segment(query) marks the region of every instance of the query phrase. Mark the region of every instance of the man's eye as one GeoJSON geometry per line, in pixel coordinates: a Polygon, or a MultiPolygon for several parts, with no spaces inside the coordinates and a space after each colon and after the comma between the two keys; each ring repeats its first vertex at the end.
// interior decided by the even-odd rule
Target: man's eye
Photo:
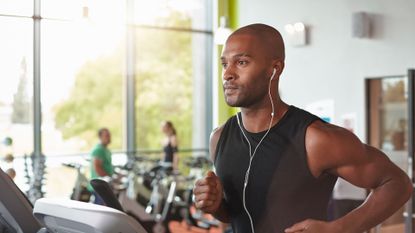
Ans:
{"type": "Polygon", "coordinates": [[[247,63],[247,61],[238,61],[238,64],[241,65],[246,65],[247,63]]]}
{"type": "Polygon", "coordinates": [[[227,67],[227,63],[222,63],[222,67],[225,68],[227,67]]]}

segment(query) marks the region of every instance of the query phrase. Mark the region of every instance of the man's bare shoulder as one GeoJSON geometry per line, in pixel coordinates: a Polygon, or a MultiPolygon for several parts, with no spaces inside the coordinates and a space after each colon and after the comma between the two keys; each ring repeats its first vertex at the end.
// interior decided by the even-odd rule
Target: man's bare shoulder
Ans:
{"type": "Polygon", "coordinates": [[[338,126],[320,121],[315,121],[307,128],[305,142],[309,167],[314,176],[318,177],[322,173],[347,163],[351,160],[355,159],[354,157],[364,152],[364,145],[353,133],[346,129],[338,126]]]}
{"type": "Polygon", "coordinates": [[[219,139],[224,127],[224,125],[222,125],[214,129],[211,133],[210,138],[211,140],[214,139],[218,140],[219,139]]]}
{"type": "Polygon", "coordinates": [[[221,125],[213,130],[210,136],[210,147],[209,145],[210,156],[213,163],[215,160],[216,148],[222,132],[224,127],[224,125],[221,125]]]}
{"type": "Polygon", "coordinates": [[[306,142],[310,142],[310,144],[315,145],[329,145],[336,141],[337,140],[348,139],[346,138],[353,139],[357,139],[355,135],[353,133],[346,129],[339,126],[328,123],[327,123],[320,121],[314,121],[313,123],[308,126],[306,133],[306,142]]]}

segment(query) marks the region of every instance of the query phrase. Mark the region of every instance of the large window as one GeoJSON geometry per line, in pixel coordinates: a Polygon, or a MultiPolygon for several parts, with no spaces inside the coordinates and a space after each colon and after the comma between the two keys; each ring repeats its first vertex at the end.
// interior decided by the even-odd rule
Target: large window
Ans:
{"type": "Polygon", "coordinates": [[[98,141],[97,132],[100,127],[108,127],[112,134],[112,141],[109,148],[114,151],[121,151],[123,143],[123,91],[124,47],[123,40],[125,33],[124,12],[125,6],[118,1],[110,1],[43,1],[42,6],[45,19],[42,23],[41,65],[42,91],[42,146],[43,152],[49,159],[47,170],[45,191],[48,196],[68,196],[73,187],[69,185],[62,185],[70,180],[71,184],[75,184],[76,170],[62,166],[60,162],[73,160],[82,163],[79,158],[88,158],[88,153],[98,141]],[[76,155],[69,157],[62,157],[62,155],[76,155]]]}
{"type": "MultiPolygon", "coordinates": [[[[2,33],[0,40],[0,56],[2,80],[0,87],[0,140],[5,141],[0,147],[2,157],[10,151],[19,156],[32,154],[36,147],[47,157],[47,170],[44,190],[47,196],[69,196],[76,178],[76,170],[61,166],[63,162],[79,162],[88,157],[89,151],[98,142],[97,131],[100,127],[108,127],[112,134],[111,150],[116,154],[125,155],[127,138],[132,136],[127,133],[130,126],[135,125],[134,134],[137,146],[134,150],[161,149],[161,138],[160,123],[164,120],[171,120],[177,126],[181,148],[206,148],[210,123],[206,116],[211,107],[208,96],[210,92],[209,79],[212,41],[210,4],[203,0],[157,0],[153,1],[131,0],[42,0],[40,6],[40,17],[32,17],[35,5],[41,0],[4,0],[0,4],[0,26],[2,33]],[[134,93],[127,87],[126,75],[131,72],[136,84],[134,93]],[[36,88],[34,76],[35,65],[40,63],[40,89],[36,88]],[[127,109],[126,99],[135,101],[135,109],[127,109]],[[128,121],[126,115],[133,110],[136,118],[128,121]],[[40,92],[41,106],[34,102],[40,92]],[[33,120],[41,112],[41,123],[33,120]],[[40,41],[40,60],[36,51],[40,41]],[[133,36],[134,40],[126,40],[128,34],[133,36]],[[13,139],[13,144],[7,144],[9,139],[13,139]],[[40,132],[35,129],[41,125],[40,132]],[[131,2],[134,7],[127,7],[131,2]],[[34,145],[37,140],[41,145],[34,145]]],[[[21,188],[25,190],[23,158],[16,168],[21,188]]]]}
{"type": "Polygon", "coordinates": [[[124,50],[122,42],[123,32],[118,28],[114,28],[86,21],[76,22],[45,21],[42,25],[42,66],[41,70],[42,84],[42,134],[43,150],[46,155],[58,155],[88,152],[97,141],[97,130],[102,127],[108,127],[113,135],[111,149],[121,150],[123,141],[122,128],[123,117],[122,112],[123,105],[122,100],[122,94],[124,50]]]}
{"type": "Polygon", "coordinates": [[[32,16],[33,12],[33,5],[34,1],[32,0],[2,0],[0,4],[0,15],[21,16],[32,16]]]}
{"type": "Polygon", "coordinates": [[[0,16],[0,27],[2,30],[2,36],[0,36],[0,62],[1,66],[0,73],[1,79],[0,92],[0,167],[5,170],[11,168],[19,171],[15,180],[20,187],[24,187],[25,182],[24,177],[22,164],[20,159],[23,155],[32,153],[33,149],[33,133],[32,114],[33,84],[32,86],[33,74],[32,23],[30,19],[21,18],[3,17],[0,16]],[[10,160],[15,157],[14,161],[10,160]]]}
{"type": "Polygon", "coordinates": [[[136,58],[137,92],[136,101],[137,125],[136,132],[138,149],[160,149],[162,140],[161,123],[167,120],[172,122],[177,130],[180,148],[201,148],[206,147],[208,128],[206,124],[207,120],[205,117],[210,108],[205,94],[209,92],[207,71],[209,67],[209,43],[211,36],[207,29],[211,28],[207,15],[205,1],[155,1],[145,7],[138,7],[143,5],[143,1],[137,1],[135,18],[136,58]]]}
{"type": "Polygon", "coordinates": [[[203,0],[155,0],[151,1],[141,0],[135,0],[134,17],[134,22],[136,25],[160,27],[165,29],[170,28],[200,30],[211,30],[210,14],[209,9],[209,1],[203,0]]]}

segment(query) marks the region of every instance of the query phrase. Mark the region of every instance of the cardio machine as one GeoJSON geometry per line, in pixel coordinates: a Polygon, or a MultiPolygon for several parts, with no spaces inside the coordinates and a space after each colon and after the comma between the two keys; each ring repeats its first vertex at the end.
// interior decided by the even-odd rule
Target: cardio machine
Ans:
{"type": "Polygon", "coordinates": [[[25,196],[8,176],[0,168],[0,233],[115,233],[146,233],[143,227],[131,217],[120,211],[109,207],[96,205],[77,201],[49,199],[43,198],[38,200],[35,204],[34,208],[25,196]]]}
{"type": "Polygon", "coordinates": [[[83,170],[85,165],[78,163],[62,163],[63,166],[76,170],[76,175],[77,173],[76,179],[73,190],[70,196],[70,199],[73,200],[85,202],[89,202],[91,196],[91,192],[87,189],[89,182],[85,175],[83,170]]]}
{"type": "Polygon", "coordinates": [[[184,220],[187,224],[188,228],[193,227],[201,229],[208,230],[212,227],[218,227],[219,223],[217,220],[205,218],[204,214],[193,207],[192,191],[194,180],[203,176],[205,170],[211,166],[210,161],[204,156],[192,157],[185,162],[190,169],[190,176],[184,176],[172,172],[171,164],[167,163],[161,163],[157,160],[153,160],[140,157],[136,157],[136,161],[123,168],[128,171],[128,177],[125,189],[117,192],[118,199],[125,212],[135,217],[148,231],[159,232],[169,232],[169,221],[180,221],[184,220]],[[153,166],[144,168],[145,163],[149,163],[153,166]]]}
{"type": "MultiPolygon", "coordinates": [[[[161,184],[163,180],[171,175],[171,166],[159,163],[155,166],[151,168],[149,172],[142,171],[137,165],[137,163],[133,163],[128,167],[124,167],[129,172],[125,189],[115,190],[117,194],[116,197],[125,212],[134,217],[147,230],[151,232],[162,233],[169,233],[169,222],[172,220],[171,215],[172,202],[176,192],[176,183],[174,180],[167,184],[161,184]],[[141,182],[137,182],[138,177],[142,178],[141,182]]],[[[136,160],[153,163],[156,161],[140,158],[136,158],[136,160]]],[[[101,194],[94,187],[95,191],[100,195],[101,194]]],[[[111,192],[111,188],[105,191],[106,192],[111,192]]]]}

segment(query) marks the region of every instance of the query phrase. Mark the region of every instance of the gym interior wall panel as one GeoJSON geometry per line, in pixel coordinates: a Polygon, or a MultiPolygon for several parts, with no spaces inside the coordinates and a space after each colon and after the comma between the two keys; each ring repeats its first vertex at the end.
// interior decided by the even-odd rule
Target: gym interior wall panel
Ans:
{"type": "Polygon", "coordinates": [[[407,69],[415,66],[415,28],[413,24],[415,20],[415,1],[407,0],[397,0],[393,1],[383,0],[316,0],[312,1],[300,0],[283,1],[279,0],[261,0],[255,1],[239,0],[238,6],[239,12],[239,25],[241,26],[252,23],[265,23],[273,26],[280,30],[285,40],[287,39],[287,33],[283,30],[286,24],[298,22],[303,22],[307,27],[308,45],[300,47],[294,47],[286,43],[286,65],[280,83],[280,89],[283,99],[300,107],[305,107],[311,102],[328,99],[334,100],[335,106],[334,123],[339,123],[342,114],[357,113],[357,134],[363,141],[365,137],[365,127],[364,78],[369,77],[377,77],[406,74],[407,69]],[[352,17],[355,12],[367,12],[371,21],[371,38],[356,38],[352,36],[352,17]]]}

